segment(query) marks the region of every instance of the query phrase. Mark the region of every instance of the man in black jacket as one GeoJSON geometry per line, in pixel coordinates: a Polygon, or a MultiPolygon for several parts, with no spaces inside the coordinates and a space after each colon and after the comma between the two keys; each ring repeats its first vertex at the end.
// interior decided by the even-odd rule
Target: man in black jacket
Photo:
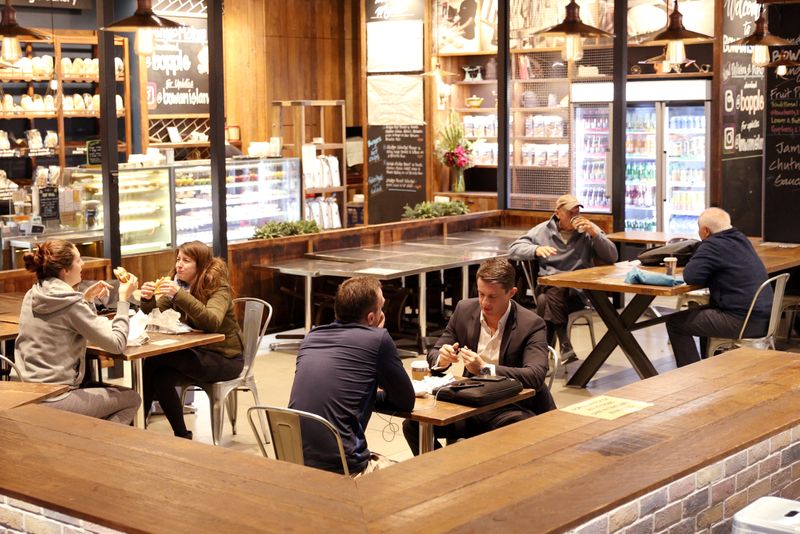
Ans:
{"type": "MultiPolygon", "coordinates": [[[[701,346],[704,354],[707,337],[737,338],[754,296],[759,287],[768,277],[765,267],[747,237],[741,232],[732,226],[729,214],[720,208],[708,208],[698,218],[699,235],[703,241],[684,269],[683,276],[686,283],[706,287],[710,289],[710,305],[694,308],[671,315],[666,324],[678,368],[700,360],[700,355],[693,336],[701,336],[701,346]]],[[[773,295],[771,288],[766,288],[759,296],[749,321],[745,337],[757,337],[763,335],[768,325],[773,295]]]]}
{"type": "MultiPolygon", "coordinates": [[[[482,264],[477,273],[478,298],[459,301],[445,331],[428,354],[427,359],[433,372],[445,372],[454,362],[463,361],[465,376],[486,374],[514,378],[526,388],[536,389],[536,395],[531,399],[494,410],[451,425],[435,428],[436,437],[452,440],[471,437],[533,416],[556,408],[544,380],[548,370],[548,352],[545,323],[539,316],[516,303],[512,298],[516,292],[514,267],[505,259],[492,259],[482,264]]],[[[406,420],[403,425],[404,434],[413,453],[419,455],[419,424],[406,420]]]]}
{"type": "MultiPolygon", "coordinates": [[[[360,475],[377,469],[389,462],[368,450],[365,433],[369,419],[376,406],[387,411],[411,412],[415,402],[413,386],[400,360],[394,343],[383,326],[384,318],[382,310],[384,300],[380,284],[376,279],[368,277],[355,277],[343,282],[338,289],[334,305],[336,321],[331,324],[314,328],[305,338],[298,352],[296,371],[289,403],[290,408],[313,413],[326,419],[336,428],[342,438],[350,475],[360,475]]],[[[337,447],[330,434],[317,424],[302,424],[305,465],[342,473],[342,468],[337,447]]]]}

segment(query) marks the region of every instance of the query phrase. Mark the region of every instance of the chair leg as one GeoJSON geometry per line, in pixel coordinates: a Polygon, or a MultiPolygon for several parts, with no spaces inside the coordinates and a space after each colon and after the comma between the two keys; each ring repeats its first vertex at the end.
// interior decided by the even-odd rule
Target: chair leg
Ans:
{"type": "Polygon", "coordinates": [[[236,432],[236,424],[238,411],[238,389],[234,389],[234,390],[230,392],[226,401],[227,405],[228,416],[232,427],[232,432],[235,436],[236,432]]]}
{"type": "MultiPolygon", "coordinates": [[[[263,436],[265,441],[264,444],[268,444],[271,443],[270,439],[270,435],[267,429],[266,418],[262,410],[258,410],[258,414],[263,436]]],[[[258,395],[257,389],[256,390],[255,386],[249,388],[254,398],[255,405],[258,406],[260,405],[260,401],[258,395]]]]}
{"type": "Polygon", "coordinates": [[[211,415],[212,437],[215,447],[219,443],[223,426],[224,410],[226,399],[214,398],[211,407],[211,415]]]}
{"type": "Polygon", "coordinates": [[[593,349],[594,348],[596,348],[596,340],[593,326],[593,322],[591,318],[587,318],[587,325],[589,329],[590,337],[593,349]]]}

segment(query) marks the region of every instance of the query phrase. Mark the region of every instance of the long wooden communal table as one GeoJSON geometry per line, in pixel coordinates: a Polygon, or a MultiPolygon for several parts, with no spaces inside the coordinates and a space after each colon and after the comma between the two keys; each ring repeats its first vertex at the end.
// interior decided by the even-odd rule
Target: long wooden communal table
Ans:
{"type": "MultiPolygon", "coordinates": [[[[142,361],[147,358],[220,342],[225,340],[225,334],[196,332],[174,335],[155,332],[149,333],[150,341],[144,345],[127,347],[121,354],[110,353],[94,346],[87,347],[87,355],[103,356],[131,362],[131,379],[132,387],[139,395],[143,395],[143,384],[142,361]]],[[[143,402],[137,411],[134,423],[138,428],[146,428],[143,402]]]]}
{"type": "MultiPolygon", "coordinates": [[[[608,393],[617,397],[653,403],[643,410],[609,421],[556,410],[412,459],[354,481],[346,477],[149,432],[34,405],[0,412],[0,494],[122,531],[133,532],[213,531],[218,532],[338,531],[347,532],[566,532],[610,511],[800,425],[800,390],[797,386],[800,358],[797,354],[749,349],[738,349],[608,393]]],[[[800,484],[796,466],[783,496],[800,499],[800,484]]]]}
{"type": "Polygon", "coordinates": [[[54,397],[65,392],[70,388],[66,385],[23,382],[11,381],[0,381],[0,410],[13,408],[27,404],[39,402],[48,398],[54,397]]]}
{"type": "MultiPolygon", "coordinates": [[[[625,265],[608,265],[538,277],[538,282],[543,285],[572,288],[585,291],[595,309],[608,328],[607,332],[567,382],[568,387],[585,387],[617,346],[621,348],[633,367],[642,379],[657,375],[657,371],[633,335],[633,331],[653,325],[663,320],[637,321],[657,296],[672,297],[694,290],[700,287],[684,284],[673,287],[626,283],[624,279],[631,267],[625,265]],[[609,299],[615,293],[631,293],[635,295],[620,314],[609,299]]],[[[643,267],[644,270],[663,271],[663,269],[643,267]]]]}
{"type": "Polygon", "coordinates": [[[522,401],[535,396],[535,389],[524,389],[516,395],[482,406],[473,407],[437,400],[432,395],[416,399],[413,411],[409,413],[382,412],[418,422],[420,426],[419,439],[419,450],[421,454],[433,451],[435,438],[434,431],[434,426],[445,426],[495,409],[522,401]]]}

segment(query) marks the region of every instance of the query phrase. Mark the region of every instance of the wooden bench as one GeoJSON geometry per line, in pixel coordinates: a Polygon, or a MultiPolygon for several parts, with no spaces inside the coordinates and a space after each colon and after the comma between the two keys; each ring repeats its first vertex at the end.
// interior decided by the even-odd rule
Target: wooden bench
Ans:
{"type": "Polygon", "coordinates": [[[797,385],[800,358],[798,354],[741,349],[615,390],[613,396],[653,403],[640,411],[610,421],[556,411],[423,455],[355,481],[329,473],[168,437],[36,406],[26,406],[0,412],[0,493],[111,528],[129,531],[305,531],[414,532],[483,531],[565,532],[650,494],[664,495],[663,509],[689,513],[688,521],[730,522],[730,515],[761,494],[775,493],[800,499],[800,389],[797,385]],[[777,474],[757,483],[760,462],[771,465],[777,474]],[[730,493],[713,502],[726,487],[730,493]],[[739,488],[740,479],[752,485],[739,488]]]}

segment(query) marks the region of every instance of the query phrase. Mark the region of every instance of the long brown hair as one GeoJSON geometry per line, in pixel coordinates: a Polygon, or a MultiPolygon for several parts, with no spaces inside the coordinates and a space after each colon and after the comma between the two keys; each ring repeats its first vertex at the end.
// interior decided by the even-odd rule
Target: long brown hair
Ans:
{"type": "MultiPolygon", "coordinates": [[[[189,288],[190,294],[205,304],[213,293],[223,286],[229,284],[229,273],[226,263],[222,260],[213,256],[212,249],[200,241],[191,241],[178,246],[178,253],[182,253],[196,261],[196,276],[189,288]]],[[[174,278],[176,271],[174,267],[169,275],[174,278]]]]}
{"type": "Polygon", "coordinates": [[[43,243],[33,250],[23,253],[23,259],[26,270],[35,273],[39,282],[43,281],[48,278],[57,278],[63,269],[70,269],[76,257],[77,251],[74,245],[64,240],[50,240],[43,243]]]}

